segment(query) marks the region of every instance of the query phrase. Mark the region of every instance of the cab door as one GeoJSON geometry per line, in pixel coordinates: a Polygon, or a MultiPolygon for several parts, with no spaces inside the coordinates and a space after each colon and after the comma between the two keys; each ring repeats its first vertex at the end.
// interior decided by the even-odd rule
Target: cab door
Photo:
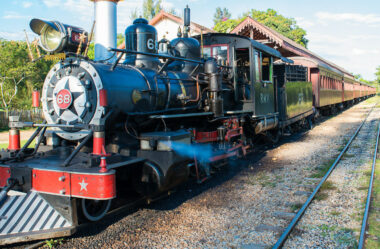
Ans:
{"type": "Polygon", "coordinates": [[[254,70],[253,71],[254,79],[255,115],[258,116],[265,115],[275,113],[274,83],[273,76],[273,58],[265,53],[255,50],[253,50],[253,60],[254,70]]]}

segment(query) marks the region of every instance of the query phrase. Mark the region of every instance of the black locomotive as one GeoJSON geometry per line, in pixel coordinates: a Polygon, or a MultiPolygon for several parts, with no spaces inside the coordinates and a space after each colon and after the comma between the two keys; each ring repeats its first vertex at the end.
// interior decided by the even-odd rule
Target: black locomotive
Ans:
{"type": "MultiPolygon", "coordinates": [[[[171,41],[163,40],[158,42],[156,30],[143,18],[136,19],[125,33],[126,49],[108,48],[119,56],[111,61],[93,61],[83,56],[64,51],[71,55],[55,64],[46,77],[41,94],[42,107],[46,122],[39,124],[20,122],[17,117],[10,117],[10,149],[1,153],[0,185],[3,189],[0,216],[6,218],[0,220],[0,243],[5,244],[28,239],[36,239],[68,235],[74,232],[78,223],[77,214],[93,221],[101,219],[109,209],[111,200],[131,191],[142,196],[154,196],[183,182],[193,175],[200,183],[210,175],[211,169],[223,161],[244,155],[251,149],[258,135],[265,135],[274,140],[290,125],[296,123],[310,123],[314,110],[312,104],[312,84],[308,81],[307,68],[300,66],[292,65],[292,61],[282,57],[279,52],[246,37],[227,34],[207,34],[188,38],[189,10],[185,10],[184,32],[179,32],[179,37],[171,41]],[[26,145],[20,148],[19,144],[18,129],[27,126],[39,127],[26,145]],[[10,189],[27,193],[7,196],[10,189]],[[35,138],[37,143],[33,149],[27,147],[35,138]]],[[[46,23],[33,19],[31,27],[40,33],[44,30],[58,31],[54,22],[46,23]]]]}

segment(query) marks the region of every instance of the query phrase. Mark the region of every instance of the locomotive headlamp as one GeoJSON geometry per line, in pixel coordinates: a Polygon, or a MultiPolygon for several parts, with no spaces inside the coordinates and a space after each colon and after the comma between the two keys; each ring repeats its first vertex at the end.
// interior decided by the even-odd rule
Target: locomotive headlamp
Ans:
{"type": "Polygon", "coordinates": [[[40,45],[45,51],[50,53],[69,52],[76,52],[82,39],[82,45],[86,45],[88,41],[87,36],[87,32],[80,28],[64,24],[57,21],[46,21],[39,19],[32,19],[30,23],[30,27],[34,32],[40,36],[40,45]]]}

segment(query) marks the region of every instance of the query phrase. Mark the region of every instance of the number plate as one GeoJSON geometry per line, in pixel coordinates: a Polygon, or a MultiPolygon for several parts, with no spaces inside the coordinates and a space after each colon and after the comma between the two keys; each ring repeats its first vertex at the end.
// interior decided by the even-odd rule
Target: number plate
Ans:
{"type": "Polygon", "coordinates": [[[57,104],[60,109],[67,109],[72,103],[72,95],[70,91],[66,89],[63,89],[58,92],[56,99],[57,104]]]}

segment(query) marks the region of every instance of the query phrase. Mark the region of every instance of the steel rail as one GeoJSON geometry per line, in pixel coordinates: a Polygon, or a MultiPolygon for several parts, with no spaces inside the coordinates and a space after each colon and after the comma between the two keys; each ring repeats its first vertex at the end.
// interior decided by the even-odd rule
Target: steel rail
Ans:
{"type": "Polygon", "coordinates": [[[369,213],[369,210],[371,202],[371,197],[373,185],[374,176],[375,172],[377,155],[379,142],[380,130],[380,122],[379,120],[377,135],[375,149],[373,157],[372,168],[371,176],[368,189],[366,205],[365,210],[363,217],[362,223],[361,230],[358,247],[360,249],[364,248],[365,239],[366,235],[366,231],[369,213]]]}
{"type": "Polygon", "coordinates": [[[282,234],[281,236],[276,243],[272,248],[273,249],[283,248],[282,247],[284,243],[287,239],[291,232],[294,228],[303,215],[307,208],[308,207],[323,184],[330,175],[332,171],[333,171],[340,161],[345,152],[347,151],[353,140],[354,140],[364,124],[372,111],[377,104],[377,102],[371,109],[363,121],[356,130],[355,132],[345,146],[334,162],[330,167],[328,171],[324,176],[307,200],[303,205],[291,222],[282,234]]]}

